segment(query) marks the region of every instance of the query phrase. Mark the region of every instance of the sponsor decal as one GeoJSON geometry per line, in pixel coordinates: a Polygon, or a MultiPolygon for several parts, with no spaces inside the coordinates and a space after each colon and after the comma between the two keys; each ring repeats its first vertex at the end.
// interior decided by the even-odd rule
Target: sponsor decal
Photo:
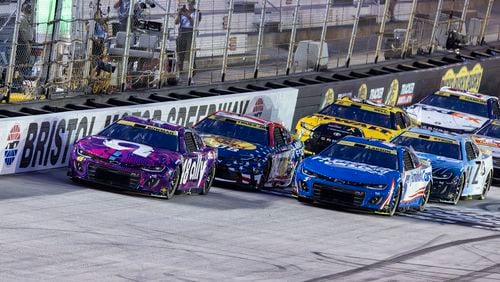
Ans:
{"type": "Polygon", "coordinates": [[[377,103],[382,103],[383,99],[384,92],[385,88],[384,87],[380,87],[378,88],[370,89],[370,91],[369,100],[370,100],[377,103]]]}
{"type": "MultiPolygon", "coordinates": [[[[75,141],[83,137],[95,134],[124,116],[130,115],[159,120],[184,126],[190,126],[214,112],[219,110],[247,114],[259,115],[274,121],[282,123],[290,127],[293,117],[298,91],[292,88],[286,88],[254,93],[247,93],[205,98],[122,107],[76,111],[23,117],[21,122],[16,118],[5,118],[0,120],[0,128],[11,128],[12,134],[0,141],[0,148],[4,149],[3,156],[4,161],[0,165],[0,174],[31,171],[65,166],[69,158],[69,153],[75,141]]],[[[160,127],[162,131],[167,130],[160,127]]]]}
{"type": "Polygon", "coordinates": [[[357,99],[358,98],[363,100],[367,100],[368,96],[368,89],[366,84],[364,82],[360,87],[358,91],[357,99]]]}
{"type": "Polygon", "coordinates": [[[333,166],[341,167],[345,167],[353,169],[381,175],[385,175],[387,173],[391,171],[391,170],[386,168],[375,166],[369,165],[362,163],[356,163],[344,160],[337,159],[333,159],[321,156],[314,156],[313,155],[312,160],[316,160],[326,165],[333,166]]]}
{"type": "Polygon", "coordinates": [[[441,82],[441,87],[447,86],[450,87],[475,92],[479,92],[479,90],[484,70],[480,63],[476,63],[473,68],[469,70],[467,66],[462,66],[457,73],[453,69],[449,69],[443,76],[441,82]]]}
{"type": "Polygon", "coordinates": [[[255,150],[256,146],[253,144],[241,140],[233,139],[217,136],[211,136],[203,138],[206,145],[212,147],[224,148],[233,149],[230,151],[249,150],[255,150]]]}
{"type": "Polygon", "coordinates": [[[15,124],[10,130],[7,139],[7,144],[4,151],[4,159],[5,163],[7,166],[11,166],[14,162],[18,152],[18,147],[21,135],[20,131],[20,127],[19,124],[15,124]]]}
{"type": "MultiPolygon", "coordinates": [[[[142,144],[127,141],[113,140],[106,140],[102,143],[107,147],[118,151],[133,150],[132,154],[146,158],[155,150],[152,147],[142,144]]],[[[119,155],[115,155],[115,158],[119,157],[120,153],[119,155]]]]}
{"type": "MultiPolygon", "coordinates": [[[[323,101],[320,108],[321,109],[325,108],[327,106],[332,104],[335,100],[335,93],[333,88],[330,88],[325,92],[323,101]]],[[[339,99],[341,98],[340,96],[339,99]]]]}
{"type": "Polygon", "coordinates": [[[182,169],[181,184],[185,184],[190,181],[198,180],[198,186],[200,186],[202,180],[207,166],[208,160],[203,160],[202,156],[198,155],[197,159],[189,158],[185,159],[182,164],[182,169]]]}
{"type": "Polygon", "coordinates": [[[395,106],[398,100],[399,88],[399,81],[396,79],[395,79],[391,82],[385,103],[386,104],[391,106],[395,106]]]}
{"type": "Polygon", "coordinates": [[[396,105],[398,106],[411,104],[413,99],[414,94],[415,84],[416,83],[412,82],[410,83],[406,83],[401,86],[401,92],[398,97],[396,105]]]}
{"type": "Polygon", "coordinates": [[[392,150],[376,146],[359,143],[354,142],[350,141],[340,140],[342,141],[337,142],[337,144],[346,146],[350,146],[355,147],[353,146],[359,147],[363,147],[364,149],[368,149],[377,151],[389,154],[396,155],[397,155],[397,151],[396,150],[392,150]]]}

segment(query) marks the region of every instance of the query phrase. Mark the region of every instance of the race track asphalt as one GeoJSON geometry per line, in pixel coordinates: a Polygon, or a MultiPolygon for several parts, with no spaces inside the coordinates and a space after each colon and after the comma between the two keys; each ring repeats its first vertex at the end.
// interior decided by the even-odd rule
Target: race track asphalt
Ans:
{"type": "Polygon", "coordinates": [[[304,205],[287,196],[226,188],[213,188],[208,196],[180,195],[169,201],[156,198],[128,194],[75,184],[68,180],[63,169],[0,177],[0,281],[89,281],[147,281],[151,280],[172,281],[357,281],[500,281],[500,188],[493,187],[486,201],[471,200],[463,201],[457,206],[431,204],[425,212],[390,217],[354,211],[304,205]]]}

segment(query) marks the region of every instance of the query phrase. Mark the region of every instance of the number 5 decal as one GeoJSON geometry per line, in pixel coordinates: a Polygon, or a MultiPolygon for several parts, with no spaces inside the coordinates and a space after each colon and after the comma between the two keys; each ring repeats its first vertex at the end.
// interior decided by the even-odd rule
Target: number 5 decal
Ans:
{"type": "Polygon", "coordinates": [[[126,150],[134,150],[132,153],[139,156],[143,157],[147,157],[155,150],[151,147],[146,145],[130,142],[126,142],[117,140],[107,140],[103,142],[103,144],[108,147],[119,151],[126,150]],[[134,148],[125,146],[122,145],[131,145],[139,148],[134,148]]]}

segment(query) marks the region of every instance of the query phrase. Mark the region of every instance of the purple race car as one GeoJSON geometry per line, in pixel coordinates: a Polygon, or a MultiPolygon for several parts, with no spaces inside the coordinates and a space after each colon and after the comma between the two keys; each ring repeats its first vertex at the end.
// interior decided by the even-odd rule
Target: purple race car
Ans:
{"type": "Polygon", "coordinates": [[[207,194],[214,178],[217,155],[215,149],[205,146],[199,135],[193,130],[172,124],[129,116],[117,121],[96,135],[83,138],[76,142],[70,157],[68,175],[75,181],[81,180],[121,189],[148,193],[152,195],[164,197],[170,200],[176,192],[187,192],[195,191],[201,194],[207,194]]]}

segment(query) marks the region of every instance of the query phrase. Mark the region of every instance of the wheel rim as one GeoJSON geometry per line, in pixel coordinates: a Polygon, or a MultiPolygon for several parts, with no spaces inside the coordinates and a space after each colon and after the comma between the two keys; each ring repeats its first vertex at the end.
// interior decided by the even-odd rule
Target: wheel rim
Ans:
{"type": "Polygon", "coordinates": [[[426,188],[425,192],[424,190],[423,201],[421,207],[421,209],[424,209],[429,200],[430,196],[430,191],[431,189],[429,185],[426,188]]]}
{"type": "Polygon", "coordinates": [[[212,170],[209,174],[205,183],[205,185],[204,192],[207,193],[210,189],[213,181],[214,175],[214,171],[212,168],[212,170]]]}
{"type": "Polygon", "coordinates": [[[172,195],[173,191],[174,193],[178,182],[179,176],[179,170],[176,170],[173,176],[174,177],[171,177],[168,189],[168,195],[172,195]]]}
{"type": "Polygon", "coordinates": [[[491,172],[488,176],[487,180],[484,185],[482,195],[480,195],[484,198],[486,195],[488,191],[492,181],[491,172]]]}
{"type": "Polygon", "coordinates": [[[465,184],[465,179],[462,175],[460,185],[457,186],[455,194],[456,195],[455,197],[454,204],[457,204],[461,196],[463,188],[464,188],[465,184]]]}

